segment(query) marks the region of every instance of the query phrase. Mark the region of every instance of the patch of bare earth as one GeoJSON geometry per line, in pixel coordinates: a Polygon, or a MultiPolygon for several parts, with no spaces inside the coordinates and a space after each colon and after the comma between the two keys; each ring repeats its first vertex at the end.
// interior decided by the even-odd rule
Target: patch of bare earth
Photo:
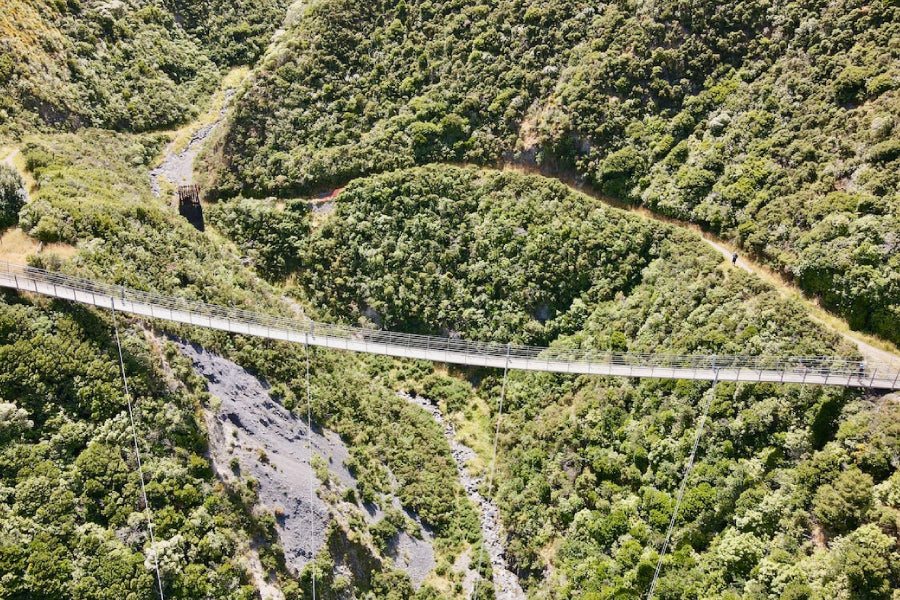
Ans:
{"type": "Polygon", "coordinates": [[[814,545],[817,549],[823,550],[827,550],[827,539],[824,532],[820,526],[817,525],[812,528],[812,541],[814,545]]]}

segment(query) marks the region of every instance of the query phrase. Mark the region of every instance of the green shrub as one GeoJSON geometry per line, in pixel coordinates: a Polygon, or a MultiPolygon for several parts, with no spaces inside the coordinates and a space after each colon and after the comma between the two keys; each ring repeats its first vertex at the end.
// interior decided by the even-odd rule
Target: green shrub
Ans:
{"type": "Polygon", "coordinates": [[[24,188],[24,183],[21,177],[15,169],[2,164],[0,164],[0,229],[4,228],[17,224],[19,217],[19,211],[24,207],[27,200],[27,194],[24,188]]]}

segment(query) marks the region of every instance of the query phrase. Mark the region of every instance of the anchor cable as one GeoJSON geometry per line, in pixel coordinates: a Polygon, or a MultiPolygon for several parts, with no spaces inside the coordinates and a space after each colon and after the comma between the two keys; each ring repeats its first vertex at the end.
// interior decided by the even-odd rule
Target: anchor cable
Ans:
{"type": "MultiPolygon", "coordinates": [[[[306,384],[307,406],[307,430],[308,456],[311,472],[313,469],[312,463],[313,455],[312,443],[311,402],[310,365],[310,349],[308,335],[307,333],[305,348],[306,350],[306,384]]],[[[316,599],[316,582],[315,573],[316,569],[315,558],[315,553],[313,547],[313,502],[315,490],[314,479],[312,475],[310,478],[309,497],[309,529],[311,561],[312,600],[316,599]]]]}
{"type": "Polygon", "coordinates": [[[163,586],[162,584],[154,538],[151,511],[147,498],[145,486],[145,481],[140,454],[131,398],[125,370],[123,353],[119,335],[114,298],[111,298],[112,313],[121,372],[122,376],[135,449],[135,453],[141,485],[141,492],[146,514],[148,530],[150,539],[154,564],[160,599],[164,600],[163,586]]]}
{"type": "MultiPolygon", "coordinates": [[[[496,462],[498,451],[498,443],[506,389],[511,344],[507,344],[506,358],[504,368],[496,427],[487,492],[487,497],[489,500],[492,489],[495,474],[496,462]]],[[[477,600],[477,595],[479,584],[481,580],[480,573],[484,550],[485,540],[482,540],[479,556],[478,569],[479,577],[475,582],[472,598],[477,600]]]]}
{"type": "Polygon", "coordinates": [[[646,600],[652,600],[668,545],[669,545],[682,499],[693,467],[700,440],[711,403],[714,397],[719,376],[719,369],[715,369],[715,374],[711,391],[703,410],[698,426],[693,445],[678,492],[675,505],[660,554],[651,585],[646,600]]]}

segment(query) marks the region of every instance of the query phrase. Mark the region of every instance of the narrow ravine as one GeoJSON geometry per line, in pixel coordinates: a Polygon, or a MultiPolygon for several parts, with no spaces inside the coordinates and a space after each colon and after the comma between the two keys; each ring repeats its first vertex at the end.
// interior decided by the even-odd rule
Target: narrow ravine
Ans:
{"type": "Polygon", "coordinates": [[[169,183],[176,186],[191,185],[194,181],[193,169],[195,160],[202,148],[203,144],[224,119],[229,107],[229,102],[236,92],[236,88],[229,88],[224,91],[222,102],[218,109],[218,116],[213,122],[199,127],[193,133],[187,146],[179,152],[175,152],[176,141],[170,142],[164,151],[164,158],[160,165],[150,171],[150,189],[156,197],[160,197],[162,192],[162,185],[159,178],[164,177],[169,183]]]}
{"type": "Polygon", "coordinates": [[[526,596],[516,575],[509,569],[505,559],[505,550],[502,540],[502,529],[497,505],[491,500],[481,495],[478,489],[482,482],[481,478],[472,476],[466,465],[468,461],[477,457],[475,451],[456,440],[455,428],[444,416],[440,409],[430,400],[421,396],[414,396],[405,392],[398,392],[398,396],[425,409],[443,429],[445,437],[450,445],[452,456],[456,464],[460,481],[472,503],[478,507],[481,514],[480,523],[487,556],[484,560],[490,560],[492,568],[496,600],[524,600],[526,596]]]}

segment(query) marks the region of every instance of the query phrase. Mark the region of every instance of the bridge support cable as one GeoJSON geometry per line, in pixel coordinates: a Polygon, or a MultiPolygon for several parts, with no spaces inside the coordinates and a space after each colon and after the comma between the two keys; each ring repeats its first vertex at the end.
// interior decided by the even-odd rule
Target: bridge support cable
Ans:
{"type": "MultiPolygon", "coordinates": [[[[506,353],[502,384],[494,439],[488,483],[488,487],[486,493],[487,498],[490,498],[495,474],[496,464],[496,460],[498,452],[498,443],[504,404],[511,348],[509,342],[506,346],[506,353]]],[[[477,572],[479,575],[475,582],[472,598],[477,600],[477,595],[480,578],[480,574],[484,550],[485,540],[483,540],[479,551],[479,559],[477,572]]]]}
{"type": "Polygon", "coordinates": [[[141,487],[141,492],[145,510],[150,541],[160,600],[164,600],[164,595],[159,566],[153,531],[152,516],[146,493],[145,482],[136,429],[131,398],[124,365],[123,353],[119,335],[115,305],[114,300],[111,307],[121,372],[132,432],[136,459],[141,487]]]}
{"type": "Polygon", "coordinates": [[[307,414],[307,437],[309,466],[311,471],[309,490],[309,531],[311,562],[312,600],[316,600],[316,577],[315,573],[316,569],[316,555],[314,547],[313,524],[314,497],[315,493],[313,462],[312,428],[311,417],[311,391],[310,368],[310,355],[309,334],[307,333],[305,338],[306,378],[307,414]]]}
{"type": "Polygon", "coordinates": [[[715,367],[715,356],[713,361],[715,374],[712,387],[704,406],[697,428],[691,452],[688,459],[677,495],[676,501],[655,571],[647,596],[647,600],[652,600],[666,553],[673,531],[683,497],[695,460],[698,448],[711,403],[715,396],[718,381],[719,369],[715,367]]]}

